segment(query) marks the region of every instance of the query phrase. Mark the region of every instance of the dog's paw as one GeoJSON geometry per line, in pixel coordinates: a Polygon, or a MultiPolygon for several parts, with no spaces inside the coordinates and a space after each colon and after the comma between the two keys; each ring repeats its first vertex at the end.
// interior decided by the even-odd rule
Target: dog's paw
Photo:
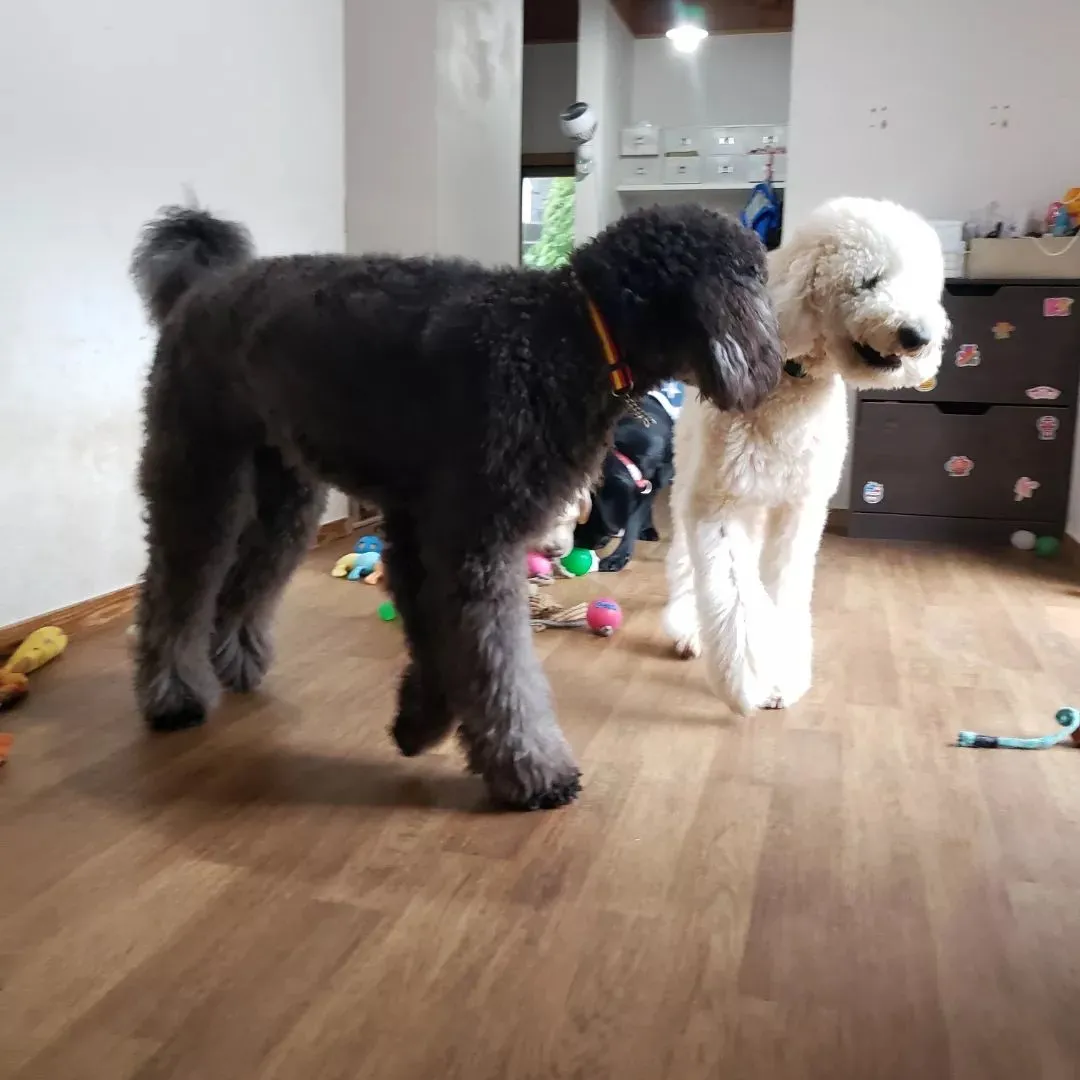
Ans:
{"type": "Polygon", "coordinates": [[[221,637],[215,646],[212,658],[213,667],[222,685],[232,692],[249,693],[258,688],[271,664],[273,652],[270,640],[255,627],[243,625],[235,632],[221,637]]]}
{"type": "Polygon", "coordinates": [[[699,637],[695,635],[677,638],[673,644],[674,655],[678,658],[684,660],[694,659],[700,657],[701,653],[701,645],[699,637]]]}
{"type": "Polygon", "coordinates": [[[535,734],[516,745],[486,746],[473,741],[463,727],[459,732],[469,759],[470,769],[482,775],[494,804],[505,809],[524,811],[557,809],[574,801],[581,792],[581,774],[568,745],[558,730],[539,736],[535,734]]]}
{"type": "Polygon", "coordinates": [[[639,540],[649,542],[658,542],[661,538],[655,527],[650,527],[643,528],[639,534],[639,540]]]}
{"type": "Polygon", "coordinates": [[[626,567],[630,560],[629,554],[613,554],[599,560],[598,568],[600,572],[610,573],[620,571],[626,567]]]}

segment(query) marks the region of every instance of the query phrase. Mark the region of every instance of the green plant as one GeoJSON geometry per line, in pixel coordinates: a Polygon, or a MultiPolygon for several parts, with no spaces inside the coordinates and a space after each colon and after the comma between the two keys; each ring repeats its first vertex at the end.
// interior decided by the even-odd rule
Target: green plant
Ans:
{"type": "Polygon", "coordinates": [[[524,261],[527,266],[540,269],[548,269],[559,266],[567,262],[574,245],[574,179],[569,177],[558,177],[553,179],[545,198],[542,217],[541,237],[526,252],[524,261]]]}

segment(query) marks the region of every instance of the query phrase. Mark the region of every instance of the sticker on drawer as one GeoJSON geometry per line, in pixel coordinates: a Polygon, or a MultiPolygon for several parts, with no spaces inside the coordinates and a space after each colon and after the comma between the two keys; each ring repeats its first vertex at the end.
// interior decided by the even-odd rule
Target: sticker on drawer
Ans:
{"type": "Polygon", "coordinates": [[[1056,416],[1050,415],[1046,415],[1039,417],[1036,421],[1036,427],[1038,434],[1038,438],[1042,441],[1052,441],[1056,439],[1058,429],[1060,422],[1056,416]]]}
{"type": "Polygon", "coordinates": [[[952,456],[944,463],[944,468],[947,474],[952,477],[962,478],[970,475],[974,468],[974,464],[973,460],[966,456],[952,456]]]}
{"type": "Polygon", "coordinates": [[[1074,301],[1072,297],[1051,297],[1043,299],[1043,315],[1048,318],[1057,317],[1067,317],[1071,315],[1071,311],[1074,301]]]}
{"type": "Polygon", "coordinates": [[[1059,389],[1050,386],[1042,385],[1029,388],[1025,391],[1026,396],[1033,401],[1053,401],[1060,397],[1061,393],[1059,389]]]}
{"type": "Polygon", "coordinates": [[[932,376],[920,384],[915,388],[920,392],[929,392],[935,389],[937,385],[937,376],[932,376]]]}
{"type": "Polygon", "coordinates": [[[884,495],[884,487],[882,483],[874,481],[869,481],[864,484],[862,491],[862,497],[864,502],[871,505],[875,505],[882,502],[884,495]]]}
{"type": "Polygon", "coordinates": [[[1016,480],[1013,488],[1015,501],[1019,502],[1031,498],[1035,491],[1041,486],[1040,482],[1031,478],[1026,476],[1022,476],[1016,480]]]}
{"type": "Polygon", "coordinates": [[[1006,321],[999,321],[992,326],[992,331],[996,340],[1007,340],[1011,337],[1016,328],[1014,325],[1006,321]]]}
{"type": "Polygon", "coordinates": [[[981,360],[980,347],[976,344],[963,344],[957,350],[955,356],[955,365],[960,368],[967,368],[980,366],[981,360]]]}

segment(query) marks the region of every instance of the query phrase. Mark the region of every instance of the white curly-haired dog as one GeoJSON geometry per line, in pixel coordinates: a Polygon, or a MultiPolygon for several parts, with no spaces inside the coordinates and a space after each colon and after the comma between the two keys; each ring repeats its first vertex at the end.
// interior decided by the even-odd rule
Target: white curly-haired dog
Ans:
{"type": "Polygon", "coordinates": [[[861,198],[840,198],[822,205],[769,259],[769,289],[777,311],[787,362],[780,387],[756,411],[745,414],[720,413],[688,397],[675,434],[676,476],[672,490],[673,542],[668,558],[669,600],[663,621],[680,657],[705,656],[710,685],[737,712],[790,706],[810,689],[812,656],[811,599],[815,564],[830,499],[839,485],[848,441],[847,387],[899,389],[928,381],[938,370],[949,323],[941,302],[944,280],[942,248],[935,230],[920,216],[894,203],[861,198]]]}

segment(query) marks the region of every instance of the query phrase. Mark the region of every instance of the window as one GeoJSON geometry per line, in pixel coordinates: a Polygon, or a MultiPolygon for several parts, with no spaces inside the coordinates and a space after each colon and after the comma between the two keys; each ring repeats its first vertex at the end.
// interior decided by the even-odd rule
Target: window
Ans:
{"type": "Polygon", "coordinates": [[[523,265],[546,269],[561,265],[566,262],[574,245],[574,212],[575,182],[572,175],[525,175],[522,180],[521,203],[521,252],[523,265]]]}

